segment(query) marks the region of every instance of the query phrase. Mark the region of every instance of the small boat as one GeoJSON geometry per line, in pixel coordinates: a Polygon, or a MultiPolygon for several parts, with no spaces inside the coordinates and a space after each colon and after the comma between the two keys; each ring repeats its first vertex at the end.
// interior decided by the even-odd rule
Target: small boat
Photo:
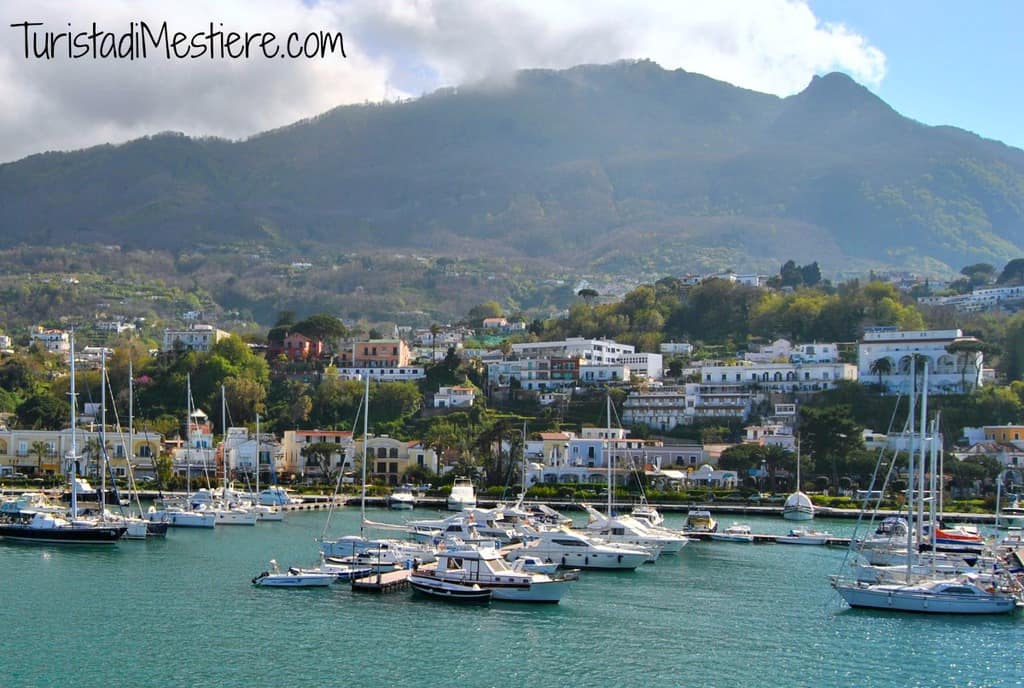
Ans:
{"type": "Polygon", "coordinates": [[[461,511],[468,508],[476,508],[476,499],[475,490],[472,482],[469,478],[461,477],[457,477],[454,481],[451,491],[447,500],[447,509],[450,511],[461,511]]]}
{"type": "Polygon", "coordinates": [[[721,541],[750,543],[754,541],[754,537],[751,531],[751,527],[746,524],[735,523],[721,532],[715,532],[710,535],[711,539],[721,541]]]}
{"type": "Polygon", "coordinates": [[[397,510],[410,510],[414,508],[416,501],[411,486],[407,485],[403,485],[395,489],[388,498],[388,505],[390,509],[397,510]]]}
{"type": "Polygon", "coordinates": [[[483,588],[476,584],[467,585],[440,580],[424,579],[410,579],[410,584],[414,591],[427,596],[463,603],[484,604],[489,603],[491,599],[491,591],[483,588]]]}
{"type": "Polygon", "coordinates": [[[348,582],[352,580],[368,576],[375,572],[373,566],[363,566],[332,562],[328,561],[322,553],[319,566],[309,568],[293,567],[289,567],[289,573],[300,574],[328,574],[334,576],[336,582],[348,582]]]}
{"type": "Polygon", "coordinates": [[[828,532],[802,528],[795,528],[790,530],[787,535],[780,535],[775,538],[777,543],[784,544],[815,545],[825,545],[834,536],[828,532]]]}
{"type": "Polygon", "coordinates": [[[327,587],[338,579],[334,574],[317,571],[303,572],[298,569],[291,568],[285,573],[281,572],[276,561],[271,559],[272,570],[263,572],[252,579],[253,585],[264,587],[327,587]]]}
{"type": "Polygon", "coordinates": [[[570,583],[574,578],[516,569],[504,560],[498,550],[492,547],[480,547],[453,542],[453,547],[438,550],[436,566],[414,568],[409,578],[411,584],[434,588],[446,582],[468,588],[477,588],[489,591],[491,599],[515,602],[544,603],[558,603],[567,591],[570,583]]]}
{"type": "Polygon", "coordinates": [[[809,496],[801,491],[791,493],[784,504],[782,514],[784,519],[795,521],[802,521],[813,520],[815,511],[813,504],[809,496]]]}
{"type": "Polygon", "coordinates": [[[717,531],[718,523],[713,517],[710,511],[702,509],[689,510],[684,527],[684,531],[688,532],[703,533],[712,533],[717,531]]]}

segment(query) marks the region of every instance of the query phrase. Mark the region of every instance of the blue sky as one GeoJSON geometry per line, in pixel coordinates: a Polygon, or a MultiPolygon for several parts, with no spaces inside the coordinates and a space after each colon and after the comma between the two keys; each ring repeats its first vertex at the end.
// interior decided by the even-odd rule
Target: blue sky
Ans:
{"type": "Polygon", "coordinates": [[[810,6],[820,20],[842,22],[877,46],[886,56],[886,76],[871,89],[902,114],[929,124],[947,124],[957,126],[1024,149],[1024,91],[1021,87],[1024,63],[1024,2],[990,0],[974,3],[945,0],[898,0],[891,2],[876,0],[811,0],[810,6]]]}
{"type": "Polygon", "coordinates": [[[0,13],[0,163],[39,152],[119,142],[167,130],[237,139],[316,115],[338,105],[411,97],[439,88],[479,80],[506,83],[516,68],[559,68],[631,58],[650,58],[668,69],[681,68],[755,90],[786,97],[803,89],[814,75],[842,70],[875,92],[900,112],[928,124],[950,124],[1024,148],[1020,114],[1024,94],[1019,85],[1024,56],[1019,33],[1024,17],[1024,1],[994,0],[971,4],[949,0],[844,0],[389,0],[183,0],[173,3],[143,0],[3,0],[0,13]],[[101,30],[118,32],[141,20],[191,34],[217,21],[227,30],[266,32],[340,31],[344,34],[347,58],[311,60],[251,59],[43,60],[24,57],[22,33],[10,24],[41,20],[51,30],[85,30],[95,21],[101,30]]]}

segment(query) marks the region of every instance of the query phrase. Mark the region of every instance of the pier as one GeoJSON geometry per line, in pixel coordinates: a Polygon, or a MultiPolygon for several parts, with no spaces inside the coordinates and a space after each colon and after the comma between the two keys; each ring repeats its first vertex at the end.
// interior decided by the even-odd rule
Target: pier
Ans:
{"type": "Polygon", "coordinates": [[[375,573],[365,577],[351,580],[351,585],[353,592],[388,593],[409,587],[410,568],[392,571],[375,573]]]}
{"type": "MultiPolygon", "coordinates": [[[[813,545],[809,543],[800,543],[795,546],[819,546],[842,547],[849,547],[852,538],[844,537],[837,537],[833,536],[828,538],[823,545],[813,545]]],[[[753,534],[754,544],[779,544],[777,538],[786,534],[753,534]]],[[[706,541],[713,541],[711,532],[695,532],[689,531],[685,533],[686,537],[693,540],[706,541]]]]}

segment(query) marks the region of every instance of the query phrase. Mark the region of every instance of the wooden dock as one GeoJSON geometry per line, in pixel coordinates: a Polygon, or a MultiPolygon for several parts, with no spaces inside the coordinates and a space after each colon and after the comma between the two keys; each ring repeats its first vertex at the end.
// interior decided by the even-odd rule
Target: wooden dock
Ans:
{"type": "Polygon", "coordinates": [[[375,573],[365,577],[351,580],[351,584],[353,592],[389,593],[409,587],[410,568],[379,573],[375,573]]]}

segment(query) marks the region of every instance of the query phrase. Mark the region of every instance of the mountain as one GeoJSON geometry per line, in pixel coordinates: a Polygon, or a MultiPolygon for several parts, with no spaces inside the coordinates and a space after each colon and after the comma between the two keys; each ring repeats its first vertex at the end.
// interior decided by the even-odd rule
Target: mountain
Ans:
{"type": "Polygon", "coordinates": [[[904,117],[842,73],[816,77],[805,90],[786,99],[746,90],[681,70],[668,71],[647,60],[559,70],[527,70],[503,86],[483,84],[443,90],[406,102],[339,107],[320,116],[238,142],[163,133],[121,145],[36,155],[0,167],[0,248],[23,244],[110,244],[178,253],[213,243],[240,242],[354,252],[383,249],[439,255],[483,255],[612,272],[673,274],[730,267],[775,272],[784,260],[818,261],[826,274],[886,267],[951,273],[977,261],[1001,265],[1024,252],[1024,152],[952,127],[930,127],[904,117]]]}

